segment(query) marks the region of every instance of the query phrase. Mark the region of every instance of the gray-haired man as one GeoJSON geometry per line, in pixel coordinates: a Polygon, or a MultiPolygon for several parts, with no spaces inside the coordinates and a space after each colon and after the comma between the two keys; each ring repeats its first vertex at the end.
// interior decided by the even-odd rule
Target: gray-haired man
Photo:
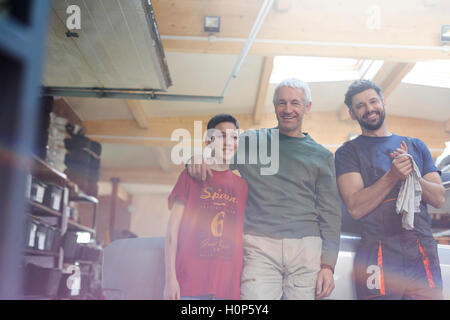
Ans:
{"type": "MultiPolygon", "coordinates": [[[[244,224],[244,265],[241,284],[241,299],[318,299],[329,296],[334,288],[333,273],[338,254],[341,222],[341,211],[335,177],[333,154],[314,141],[308,133],[301,132],[304,115],[310,111],[312,104],[310,90],[307,84],[297,79],[287,79],[279,84],[275,91],[273,100],[278,123],[277,128],[253,130],[249,133],[258,136],[256,149],[245,143],[245,136],[250,136],[248,131],[243,134],[239,148],[245,152],[246,159],[256,152],[257,163],[237,163],[235,167],[248,184],[248,198],[244,224]],[[274,174],[261,174],[261,169],[266,166],[261,161],[260,146],[260,137],[264,137],[272,152],[279,152],[278,171],[274,174]],[[272,139],[274,135],[280,136],[275,145],[272,139]]],[[[205,163],[188,165],[188,169],[191,176],[205,179],[211,172],[205,163]]]]}

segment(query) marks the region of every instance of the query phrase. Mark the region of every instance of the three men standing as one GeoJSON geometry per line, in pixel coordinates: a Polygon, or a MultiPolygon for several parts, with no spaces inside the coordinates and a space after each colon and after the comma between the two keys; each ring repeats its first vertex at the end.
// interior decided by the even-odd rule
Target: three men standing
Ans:
{"type": "MultiPolygon", "coordinates": [[[[392,134],[387,129],[385,122],[385,103],[381,90],[376,84],[366,80],[356,80],[348,89],[345,99],[351,118],[359,122],[363,134],[338,149],[333,164],[333,155],[302,131],[303,116],[311,110],[311,94],[307,84],[297,79],[289,79],[280,83],[275,91],[273,101],[278,122],[277,128],[254,130],[256,135],[266,137],[268,142],[277,129],[279,134],[279,171],[272,175],[260,175],[261,164],[237,163],[235,167],[248,184],[248,197],[244,220],[244,262],[241,285],[241,299],[310,299],[328,297],[334,288],[333,274],[338,252],[341,222],[338,189],[348,211],[354,219],[358,221],[362,239],[356,255],[354,269],[358,299],[380,298],[385,299],[442,299],[442,280],[436,242],[432,235],[426,203],[440,208],[445,200],[445,191],[442,185],[439,170],[435,167],[428,148],[421,140],[392,134]],[[421,188],[420,211],[413,213],[413,224],[409,229],[402,225],[402,215],[396,213],[396,203],[402,183],[416,168],[420,177],[417,182],[421,188]]],[[[189,175],[204,180],[210,171],[206,163],[188,165],[189,175]]],[[[255,148],[244,149],[246,156],[255,148]]]]}

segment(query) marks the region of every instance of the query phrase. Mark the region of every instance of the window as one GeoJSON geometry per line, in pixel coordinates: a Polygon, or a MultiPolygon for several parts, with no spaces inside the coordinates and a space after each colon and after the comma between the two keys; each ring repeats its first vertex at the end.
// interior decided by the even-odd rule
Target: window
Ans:
{"type": "Polygon", "coordinates": [[[368,80],[375,75],[384,62],[376,60],[363,60],[343,58],[319,57],[277,56],[274,60],[274,66],[270,81],[272,83],[278,83],[284,79],[294,77],[302,80],[306,82],[349,81],[363,78],[368,80]]]}
{"type": "Polygon", "coordinates": [[[402,83],[439,87],[446,88],[450,88],[450,61],[446,60],[437,60],[433,61],[425,61],[416,63],[416,64],[409,74],[404,77],[402,83]]]}

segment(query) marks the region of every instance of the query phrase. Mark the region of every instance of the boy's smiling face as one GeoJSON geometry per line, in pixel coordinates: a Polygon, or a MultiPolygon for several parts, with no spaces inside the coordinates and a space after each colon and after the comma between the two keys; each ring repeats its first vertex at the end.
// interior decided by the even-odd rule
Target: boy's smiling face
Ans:
{"type": "Polygon", "coordinates": [[[234,123],[230,122],[221,122],[214,127],[213,133],[211,137],[211,141],[207,141],[206,143],[212,150],[212,154],[215,159],[218,163],[229,163],[229,160],[232,159],[237,150],[238,144],[238,139],[239,133],[234,123]]]}

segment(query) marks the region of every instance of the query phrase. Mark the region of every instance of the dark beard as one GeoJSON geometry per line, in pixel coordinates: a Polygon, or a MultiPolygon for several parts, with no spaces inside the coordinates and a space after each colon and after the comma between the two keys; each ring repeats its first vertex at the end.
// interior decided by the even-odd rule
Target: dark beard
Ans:
{"type": "Polygon", "coordinates": [[[378,112],[379,116],[380,117],[378,122],[374,124],[370,124],[366,122],[361,118],[361,119],[357,117],[357,120],[361,127],[367,129],[365,130],[373,131],[377,130],[383,125],[385,118],[385,111],[383,106],[383,110],[380,114],[380,112],[378,112]]]}

